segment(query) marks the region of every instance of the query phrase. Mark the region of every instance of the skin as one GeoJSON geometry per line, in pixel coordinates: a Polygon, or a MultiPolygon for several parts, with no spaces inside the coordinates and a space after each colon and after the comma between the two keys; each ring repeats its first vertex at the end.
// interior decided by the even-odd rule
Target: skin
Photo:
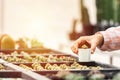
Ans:
{"type": "Polygon", "coordinates": [[[91,49],[91,53],[94,53],[96,48],[97,47],[101,47],[104,41],[103,35],[100,33],[96,33],[96,34],[89,36],[83,36],[77,39],[72,46],[71,49],[74,53],[78,54],[78,49],[82,47],[82,45],[86,44],[85,45],[87,46],[89,46],[87,47],[91,49]]]}

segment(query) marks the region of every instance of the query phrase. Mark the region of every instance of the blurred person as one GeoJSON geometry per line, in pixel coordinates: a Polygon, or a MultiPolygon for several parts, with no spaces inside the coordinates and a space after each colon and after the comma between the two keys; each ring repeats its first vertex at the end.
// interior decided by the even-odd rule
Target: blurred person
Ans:
{"type": "Polygon", "coordinates": [[[72,51],[77,54],[78,53],[78,49],[82,47],[83,44],[84,46],[84,44],[90,48],[91,49],[91,53],[94,53],[96,48],[96,47],[100,49],[101,50],[106,51],[104,50],[108,51],[119,50],[120,48],[120,26],[116,27],[112,27],[107,29],[108,30],[103,31],[99,31],[92,35],[88,36],[82,36],[77,39],[73,44],[71,47],[72,51]]]}

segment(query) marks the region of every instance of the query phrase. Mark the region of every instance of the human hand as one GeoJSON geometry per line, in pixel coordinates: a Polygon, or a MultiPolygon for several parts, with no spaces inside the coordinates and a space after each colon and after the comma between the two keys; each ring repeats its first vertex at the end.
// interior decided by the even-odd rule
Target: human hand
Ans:
{"type": "Polygon", "coordinates": [[[91,53],[95,53],[94,52],[96,48],[96,47],[100,46],[99,47],[103,44],[104,39],[102,34],[100,33],[96,33],[96,34],[89,36],[83,36],[77,39],[74,43],[71,48],[73,52],[77,54],[78,52],[78,48],[82,48],[82,44],[83,45],[89,46],[87,47],[91,49],[91,53]]]}

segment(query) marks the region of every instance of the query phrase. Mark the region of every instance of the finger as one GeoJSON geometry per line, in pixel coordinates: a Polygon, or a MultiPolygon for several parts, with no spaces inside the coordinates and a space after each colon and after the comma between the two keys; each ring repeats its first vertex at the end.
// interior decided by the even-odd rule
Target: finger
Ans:
{"type": "Polygon", "coordinates": [[[97,44],[95,42],[91,44],[91,53],[93,54],[94,53],[97,46],[97,44]]]}
{"type": "Polygon", "coordinates": [[[81,48],[82,46],[85,42],[79,39],[80,40],[77,40],[74,44],[72,48],[73,52],[77,54],[78,52],[78,48],[81,48]]]}
{"type": "Polygon", "coordinates": [[[71,48],[72,51],[77,54],[78,52],[78,45],[79,44],[75,43],[74,44],[71,48]]]}
{"type": "Polygon", "coordinates": [[[76,40],[74,44],[71,48],[73,52],[77,54],[78,52],[78,48],[81,48],[83,44],[87,44],[88,45],[86,41],[85,37],[80,37],[80,38],[76,40]]]}
{"type": "Polygon", "coordinates": [[[80,37],[76,42],[78,46],[78,48],[83,48],[81,47],[85,44],[88,45],[86,39],[84,37],[80,37]]]}

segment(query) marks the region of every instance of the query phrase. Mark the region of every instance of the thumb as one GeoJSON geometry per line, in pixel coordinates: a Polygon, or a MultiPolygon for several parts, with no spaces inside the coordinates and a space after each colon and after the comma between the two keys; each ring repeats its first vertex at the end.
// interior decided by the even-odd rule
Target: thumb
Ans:
{"type": "Polygon", "coordinates": [[[91,53],[93,54],[95,51],[97,45],[94,43],[92,44],[91,45],[91,53]]]}

